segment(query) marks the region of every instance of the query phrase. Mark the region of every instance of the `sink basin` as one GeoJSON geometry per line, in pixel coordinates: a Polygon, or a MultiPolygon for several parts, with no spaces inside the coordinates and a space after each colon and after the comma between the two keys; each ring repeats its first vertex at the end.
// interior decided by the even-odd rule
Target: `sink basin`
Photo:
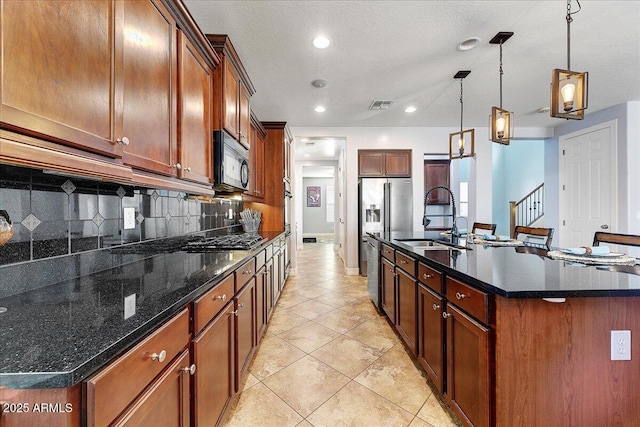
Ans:
{"type": "Polygon", "coordinates": [[[463,250],[468,248],[442,242],[431,240],[397,240],[402,244],[407,246],[414,250],[463,250]]]}

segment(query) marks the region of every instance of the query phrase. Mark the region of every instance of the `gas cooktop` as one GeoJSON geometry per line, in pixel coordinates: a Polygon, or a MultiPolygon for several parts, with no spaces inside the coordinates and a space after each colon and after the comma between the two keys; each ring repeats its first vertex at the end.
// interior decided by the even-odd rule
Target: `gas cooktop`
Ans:
{"type": "Polygon", "coordinates": [[[191,252],[200,252],[220,250],[248,250],[258,246],[266,239],[258,234],[242,233],[244,234],[235,234],[215,236],[195,241],[191,241],[184,245],[182,249],[191,252]]]}

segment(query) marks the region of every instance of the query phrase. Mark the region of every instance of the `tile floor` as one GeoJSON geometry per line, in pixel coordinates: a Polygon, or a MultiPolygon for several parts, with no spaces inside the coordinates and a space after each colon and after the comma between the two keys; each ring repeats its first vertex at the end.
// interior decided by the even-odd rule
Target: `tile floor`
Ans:
{"type": "Polygon", "coordinates": [[[251,366],[241,393],[235,396],[223,425],[236,426],[284,427],[289,426],[400,426],[425,427],[458,426],[457,422],[443,408],[429,387],[423,373],[415,365],[397,336],[384,318],[377,313],[367,294],[366,278],[345,275],[343,265],[333,250],[333,244],[308,243],[298,253],[298,275],[289,277],[251,366]]]}

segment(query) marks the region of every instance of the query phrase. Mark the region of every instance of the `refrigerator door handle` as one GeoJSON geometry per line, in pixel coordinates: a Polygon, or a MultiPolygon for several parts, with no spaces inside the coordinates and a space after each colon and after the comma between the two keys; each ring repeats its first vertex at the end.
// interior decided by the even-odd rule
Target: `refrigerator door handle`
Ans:
{"type": "Polygon", "coordinates": [[[384,226],[384,232],[390,232],[391,221],[391,217],[390,194],[390,183],[384,183],[384,201],[383,201],[385,213],[384,226]]]}

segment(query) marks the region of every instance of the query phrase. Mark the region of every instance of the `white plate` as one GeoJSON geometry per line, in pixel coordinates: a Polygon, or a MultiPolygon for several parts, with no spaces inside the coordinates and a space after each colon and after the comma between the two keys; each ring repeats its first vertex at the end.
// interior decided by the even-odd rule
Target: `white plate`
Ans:
{"type": "Polygon", "coordinates": [[[616,258],[624,256],[625,254],[611,252],[606,254],[589,254],[591,255],[583,254],[577,254],[569,252],[563,250],[562,252],[568,255],[580,257],[601,258],[616,258]]]}

